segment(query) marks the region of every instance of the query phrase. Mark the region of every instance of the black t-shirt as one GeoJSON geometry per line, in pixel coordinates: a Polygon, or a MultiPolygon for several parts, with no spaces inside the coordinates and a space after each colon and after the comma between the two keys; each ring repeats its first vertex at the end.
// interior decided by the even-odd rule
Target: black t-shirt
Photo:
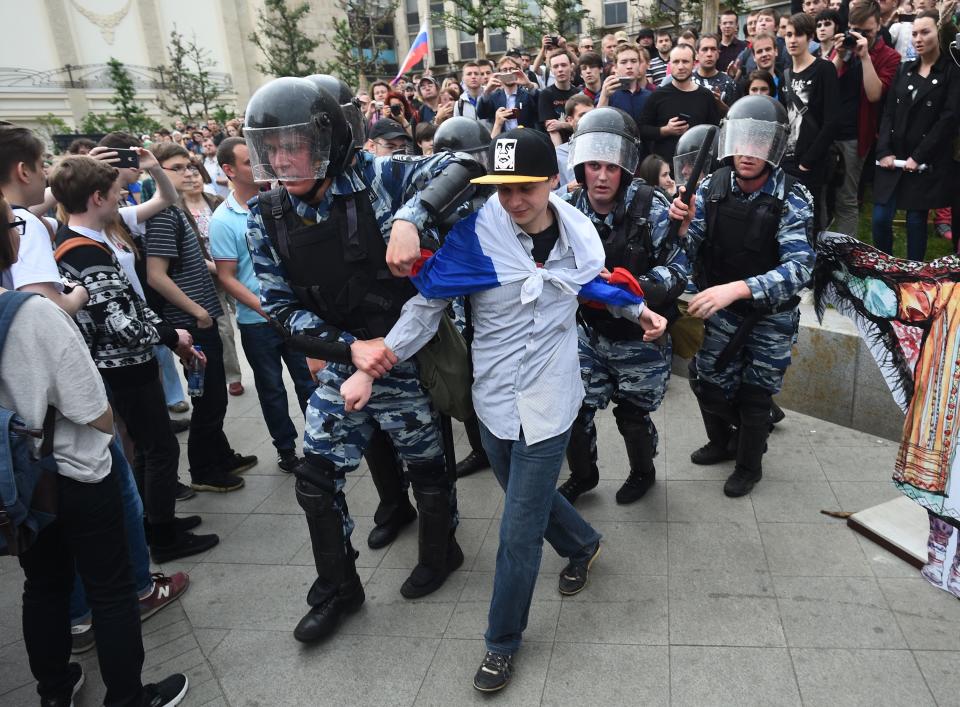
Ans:
{"type": "Polygon", "coordinates": [[[853,140],[858,138],[858,121],[863,73],[862,63],[858,57],[853,57],[847,65],[843,75],[838,75],[838,85],[839,89],[838,102],[838,115],[839,121],[834,140],[853,140]]]}
{"type": "Polygon", "coordinates": [[[658,155],[671,164],[679,136],[661,135],[660,128],[668,123],[670,118],[684,114],[689,117],[688,123],[690,127],[701,124],[719,125],[720,116],[714,95],[710,90],[698,86],[695,91],[681,91],[673,83],[656,89],[645,102],[639,123],[640,137],[648,142],[651,152],[658,155]]]}
{"type": "Polygon", "coordinates": [[[559,238],[559,222],[555,220],[546,230],[533,234],[528,234],[533,241],[533,246],[532,255],[535,262],[539,265],[543,265],[546,261],[555,244],[559,238]]]}
{"type": "Polygon", "coordinates": [[[549,120],[561,119],[565,116],[564,107],[567,100],[572,96],[580,92],[580,90],[572,85],[568,90],[560,89],[555,85],[553,85],[539,91],[538,106],[538,119],[540,123],[545,123],[549,120]]]}

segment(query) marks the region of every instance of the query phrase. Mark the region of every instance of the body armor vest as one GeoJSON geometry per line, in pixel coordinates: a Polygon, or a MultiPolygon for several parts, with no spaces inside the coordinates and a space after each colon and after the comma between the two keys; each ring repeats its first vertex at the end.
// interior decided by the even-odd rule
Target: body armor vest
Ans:
{"type": "MultiPolygon", "coordinates": [[[[694,281],[701,291],[710,287],[764,274],[780,264],[779,244],[777,237],[784,201],[768,194],[760,194],[750,201],[743,201],[731,196],[731,167],[722,167],[713,174],[704,206],[706,219],[707,235],[700,249],[695,267],[694,281]]],[[[787,176],[785,193],[789,193],[794,180],[787,176]]]]}
{"type": "MultiPolygon", "coordinates": [[[[655,262],[649,216],[654,193],[653,187],[643,184],[638,187],[630,204],[619,203],[615,209],[612,227],[605,224],[596,225],[605,253],[605,266],[611,272],[616,267],[622,267],[638,278],[643,277],[653,267],[661,263],[655,262]]],[[[643,332],[641,327],[625,319],[614,317],[608,310],[582,306],[580,311],[583,318],[590,327],[610,339],[621,340],[642,338],[643,332]]],[[[581,195],[575,192],[573,202],[577,201],[581,195]]]]}
{"type": "Polygon", "coordinates": [[[315,313],[327,323],[362,339],[378,338],[386,335],[399,317],[403,304],[417,292],[407,278],[393,277],[385,263],[386,245],[366,190],[349,195],[334,195],[329,217],[322,223],[305,225],[296,212],[285,190],[281,188],[259,195],[264,225],[275,244],[288,276],[291,289],[305,308],[315,313]]]}

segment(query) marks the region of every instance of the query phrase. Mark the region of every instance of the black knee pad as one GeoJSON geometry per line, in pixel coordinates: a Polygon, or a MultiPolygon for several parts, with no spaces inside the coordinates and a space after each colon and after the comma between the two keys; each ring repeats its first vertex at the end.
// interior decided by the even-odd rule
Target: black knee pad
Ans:
{"type": "Polygon", "coordinates": [[[335,468],[332,463],[321,457],[309,455],[295,472],[297,480],[295,487],[296,496],[299,504],[308,515],[320,515],[333,509],[333,500],[335,493],[335,485],[334,480],[335,468]]]}
{"type": "Polygon", "coordinates": [[[770,414],[772,403],[772,395],[770,391],[755,385],[743,384],[740,388],[737,396],[738,406],[743,426],[769,427],[770,414]]]}
{"type": "Polygon", "coordinates": [[[734,404],[726,397],[722,388],[701,378],[697,382],[695,393],[699,404],[703,411],[719,417],[730,424],[735,425],[739,424],[740,416],[734,404]]]}
{"type": "Polygon", "coordinates": [[[645,410],[630,402],[618,402],[613,409],[613,414],[618,423],[624,422],[645,423],[650,420],[649,411],[645,410]]]}
{"type": "Polygon", "coordinates": [[[699,375],[696,364],[696,356],[690,358],[687,365],[688,371],[688,384],[695,395],[698,395],[699,375]]]}

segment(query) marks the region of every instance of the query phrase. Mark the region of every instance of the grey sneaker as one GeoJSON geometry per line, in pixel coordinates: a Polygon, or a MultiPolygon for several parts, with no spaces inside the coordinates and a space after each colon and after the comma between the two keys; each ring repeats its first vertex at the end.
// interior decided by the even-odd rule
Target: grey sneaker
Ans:
{"type": "Polygon", "coordinates": [[[75,625],[71,627],[72,642],[71,655],[78,655],[86,652],[94,648],[96,644],[94,631],[91,623],[75,625]]]}
{"type": "Polygon", "coordinates": [[[485,656],[474,678],[473,685],[480,692],[494,692],[503,689],[510,680],[512,673],[512,656],[491,651],[487,651],[485,656]]]}

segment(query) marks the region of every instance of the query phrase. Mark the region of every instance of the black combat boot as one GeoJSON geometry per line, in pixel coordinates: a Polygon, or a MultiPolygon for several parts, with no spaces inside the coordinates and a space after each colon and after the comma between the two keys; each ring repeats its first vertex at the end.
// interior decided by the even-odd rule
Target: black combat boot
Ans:
{"type": "Polygon", "coordinates": [[[571,476],[558,488],[559,493],[564,496],[572,505],[584,493],[595,488],[599,482],[599,473],[597,465],[597,451],[596,428],[592,425],[588,426],[585,421],[584,409],[582,409],[572,425],[570,438],[566,452],[567,461],[571,476]]]}
{"type": "Polygon", "coordinates": [[[771,395],[765,390],[753,385],[742,385],[738,397],[741,420],[739,430],[735,470],[724,484],[724,494],[729,497],[740,497],[749,493],[762,476],[762,457],[766,450],[766,442],[770,426],[771,395]]]}
{"type": "Polygon", "coordinates": [[[294,631],[294,637],[299,641],[307,643],[317,641],[331,635],[337,627],[342,617],[359,609],[365,599],[363,588],[356,571],[355,560],[357,554],[344,536],[343,516],[334,504],[334,483],[323,471],[332,471],[327,462],[309,459],[297,470],[296,497],[305,513],[318,576],[308,593],[307,602],[312,608],[299,622],[294,631]]]}
{"type": "Polygon", "coordinates": [[[642,498],[653,485],[655,480],[655,468],[653,460],[656,453],[657,441],[656,429],[648,414],[644,413],[641,417],[622,411],[623,405],[614,410],[619,431],[623,437],[630,466],[630,473],[626,481],[617,492],[615,497],[618,504],[630,504],[642,498]]]}
{"type": "Polygon", "coordinates": [[[732,425],[739,422],[738,412],[726,398],[719,387],[699,379],[694,387],[708,439],[707,444],[691,453],[691,462],[700,465],[713,465],[736,457],[735,449],[731,447],[732,425]]]}
{"type": "Polygon", "coordinates": [[[402,467],[389,436],[378,428],[372,436],[364,455],[380,500],[374,516],[375,527],[369,532],[368,545],[372,550],[382,548],[394,541],[402,528],[416,519],[417,514],[409,500],[408,494],[403,482],[403,472],[402,467]]]}
{"type": "Polygon", "coordinates": [[[448,576],[463,564],[464,555],[456,540],[452,527],[452,516],[450,502],[451,491],[444,487],[434,486],[422,486],[414,481],[414,494],[419,512],[418,564],[401,587],[401,595],[408,599],[420,598],[434,592],[442,586],[448,576]]]}
{"type": "Polygon", "coordinates": [[[462,460],[456,464],[456,478],[462,478],[480,471],[490,468],[490,463],[485,451],[482,446],[479,428],[479,422],[475,415],[464,422],[465,431],[471,447],[471,452],[462,460]]]}

